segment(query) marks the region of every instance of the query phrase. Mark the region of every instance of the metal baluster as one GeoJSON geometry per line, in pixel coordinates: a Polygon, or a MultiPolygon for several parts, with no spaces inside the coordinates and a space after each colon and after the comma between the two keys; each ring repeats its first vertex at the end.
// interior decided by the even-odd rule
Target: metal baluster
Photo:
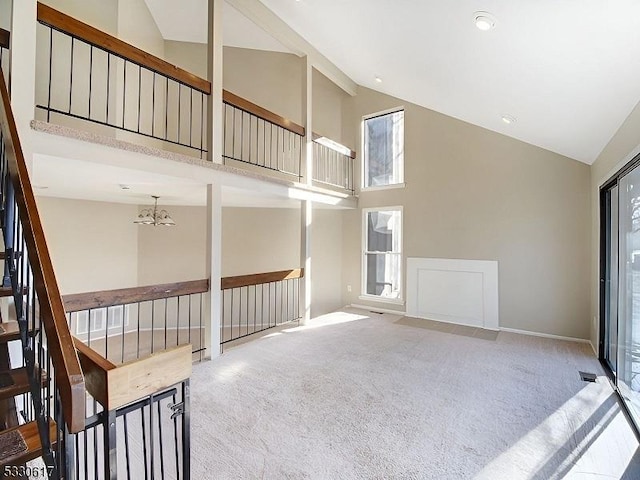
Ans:
{"type": "Polygon", "coordinates": [[[224,327],[225,321],[225,302],[226,290],[222,290],[221,295],[221,324],[220,339],[221,343],[225,343],[225,337],[224,339],[225,333],[224,327]]]}
{"type": "Polygon", "coordinates": [[[124,59],[123,70],[123,91],[122,114],[122,129],[125,129],[126,105],[127,89],[127,63],[128,63],[126,59],[124,59]]]}
{"type": "Polygon", "coordinates": [[[152,137],[155,137],[155,109],[156,99],[156,72],[153,72],[153,77],[152,82],[153,80],[152,93],[152,114],[151,129],[151,133],[152,137]]]}
{"type": "Polygon", "coordinates": [[[68,112],[71,113],[72,111],[72,103],[73,81],[74,59],[74,52],[75,38],[71,37],[71,54],[70,69],[69,84],[70,82],[69,91],[69,108],[68,112]]]}
{"type": "MultiPolygon", "coordinates": [[[[200,147],[201,157],[202,159],[204,147],[204,122],[205,118],[204,111],[204,93],[201,92],[200,95],[201,100],[201,104],[200,108],[201,114],[200,125],[201,123],[200,142],[200,147]]],[[[225,122],[223,120],[223,129],[224,127],[225,122]]],[[[224,144],[224,140],[225,140],[223,135],[223,146],[224,144]]],[[[224,145],[223,147],[223,152],[224,150],[224,145]]],[[[225,111],[226,113],[226,109],[225,107],[225,111]]]]}
{"type": "MultiPolygon", "coordinates": [[[[179,451],[178,446],[179,448],[178,437],[178,415],[172,415],[173,419],[174,429],[174,441],[175,461],[176,477],[178,480],[180,479],[179,456],[179,451]]],[[[174,391],[172,398],[172,404],[177,406],[177,391],[174,391]]]]}
{"type": "Polygon", "coordinates": [[[162,415],[161,414],[161,400],[159,399],[156,403],[157,407],[158,421],[158,429],[159,433],[158,437],[159,441],[159,446],[160,466],[161,474],[160,478],[163,479],[165,478],[164,452],[163,443],[162,415]]]}
{"type": "MultiPolygon", "coordinates": [[[[145,480],[148,480],[149,476],[148,460],[147,435],[146,425],[145,418],[145,410],[144,405],[141,409],[142,424],[143,440],[143,456],[144,460],[145,480]]],[[[153,433],[150,429],[150,434],[151,440],[153,443],[153,433]]],[[[153,455],[151,452],[151,466],[153,459],[153,455]]],[[[151,445],[151,449],[153,448],[151,445]]]]}
{"type": "Polygon", "coordinates": [[[141,119],[141,100],[142,96],[141,83],[141,72],[142,68],[139,64],[138,67],[138,104],[137,115],[138,119],[137,124],[137,132],[135,133],[140,133],[141,119]]]}
{"type": "Polygon", "coordinates": [[[108,343],[109,325],[109,321],[110,307],[106,307],[105,331],[104,344],[105,342],[104,351],[104,356],[108,361],[108,343]]]}
{"type": "Polygon", "coordinates": [[[140,358],[140,302],[137,302],[137,331],[136,354],[136,358],[140,358]]]}
{"type": "Polygon", "coordinates": [[[179,336],[180,337],[179,333],[180,323],[180,300],[181,296],[177,296],[177,302],[176,323],[176,345],[180,344],[179,336]]]}
{"type": "Polygon", "coordinates": [[[155,319],[155,301],[151,301],[151,353],[155,352],[154,351],[154,339],[155,325],[154,327],[155,319]]]}
{"type": "Polygon", "coordinates": [[[106,94],[106,114],[105,123],[109,124],[109,111],[110,89],[110,81],[111,59],[111,54],[107,52],[107,71],[106,94]]]}
{"type": "Polygon", "coordinates": [[[121,363],[124,363],[125,351],[125,325],[126,321],[125,317],[129,315],[127,315],[128,310],[126,305],[122,305],[122,320],[121,341],[121,363]]]}
{"type": "Polygon", "coordinates": [[[91,309],[88,310],[87,323],[87,345],[90,346],[91,346],[91,309]]]}
{"type": "Polygon", "coordinates": [[[153,394],[149,396],[149,419],[150,441],[150,456],[151,476],[153,480],[155,477],[155,448],[154,421],[153,408],[154,396],[153,394]]]}
{"type": "Polygon", "coordinates": [[[181,105],[182,101],[181,94],[181,85],[182,84],[178,83],[178,107],[177,128],[177,140],[179,144],[181,140],[181,105]]]}
{"type": "Polygon", "coordinates": [[[50,120],[51,108],[51,102],[52,80],[52,69],[53,47],[53,29],[49,28],[49,68],[48,89],[47,112],[47,122],[51,121],[50,120]]]}
{"type": "Polygon", "coordinates": [[[166,77],[166,81],[165,100],[165,140],[168,140],[169,137],[168,132],[168,117],[169,95],[169,79],[170,78],[166,77]]]}
{"type": "Polygon", "coordinates": [[[89,95],[88,114],[88,118],[91,119],[91,107],[92,85],[93,63],[93,48],[94,48],[91,44],[90,49],[90,55],[89,76],[89,95]]]}
{"type": "MultiPolygon", "coordinates": [[[[123,419],[124,429],[125,458],[126,464],[127,479],[129,480],[131,479],[130,460],[129,433],[128,435],[128,423],[127,418],[128,414],[129,413],[125,414],[123,419]]],[[[144,437],[144,431],[143,434],[144,437]]]]}

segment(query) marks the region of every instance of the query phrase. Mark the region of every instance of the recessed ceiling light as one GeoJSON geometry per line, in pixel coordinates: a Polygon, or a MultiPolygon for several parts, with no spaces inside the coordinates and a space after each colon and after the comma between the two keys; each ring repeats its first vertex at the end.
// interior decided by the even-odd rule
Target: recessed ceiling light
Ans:
{"type": "Polygon", "coordinates": [[[378,76],[377,77],[376,75],[375,80],[377,83],[382,83],[382,79],[378,76]]]}
{"type": "Polygon", "coordinates": [[[33,188],[39,190],[45,190],[49,188],[48,186],[40,185],[33,185],[33,188]]]}
{"type": "Polygon", "coordinates": [[[504,123],[509,125],[514,123],[517,121],[516,118],[510,115],[502,115],[502,117],[501,118],[504,123]]]}
{"type": "Polygon", "coordinates": [[[495,17],[491,14],[483,11],[479,11],[474,14],[474,22],[477,28],[483,31],[487,31],[492,29],[496,26],[496,21],[495,17]]]}
{"type": "Polygon", "coordinates": [[[130,188],[130,186],[125,184],[121,184],[119,185],[120,189],[125,190],[129,190],[130,188]]]}

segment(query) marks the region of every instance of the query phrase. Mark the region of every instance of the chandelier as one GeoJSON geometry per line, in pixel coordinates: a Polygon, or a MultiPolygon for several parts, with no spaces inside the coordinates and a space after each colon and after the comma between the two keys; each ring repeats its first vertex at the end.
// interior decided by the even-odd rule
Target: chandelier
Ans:
{"type": "Polygon", "coordinates": [[[153,208],[142,209],[134,223],[138,224],[158,226],[175,226],[176,224],[170,216],[167,211],[163,209],[159,211],[158,210],[157,204],[159,196],[152,196],[154,199],[154,204],[153,208]]]}

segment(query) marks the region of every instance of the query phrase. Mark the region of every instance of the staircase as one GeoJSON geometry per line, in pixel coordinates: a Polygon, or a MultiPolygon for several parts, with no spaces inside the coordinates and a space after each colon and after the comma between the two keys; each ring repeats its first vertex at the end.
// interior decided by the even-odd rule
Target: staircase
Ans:
{"type": "Polygon", "coordinates": [[[84,431],[86,393],[84,378],[67,323],[62,302],[51,263],[12,112],[4,75],[0,69],[0,224],[4,249],[0,254],[4,272],[0,286],[0,352],[0,470],[3,478],[69,478],[66,474],[65,439],[73,432],[84,431]],[[43,459],[27,466],[26,463],[37,458],[43,459]]]}

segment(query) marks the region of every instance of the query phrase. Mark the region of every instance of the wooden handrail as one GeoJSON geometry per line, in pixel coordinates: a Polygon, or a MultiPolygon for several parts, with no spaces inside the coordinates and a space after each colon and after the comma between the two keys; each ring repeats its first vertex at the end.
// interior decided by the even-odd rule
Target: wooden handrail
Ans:
{"type": "Polygon", "coordinates": [[[191,345],[182,345],[116,366],[76,338],[75,342],[86,378],[87,391],[108,411],[116,409],[176,384],[189,378],[192,370],[192,354],[191,345]]]}
{"type": "Polygon", "coordinates": [[[10,49],[10,32],[4,29],[0,28],[0,48],[10,49]]]}
{"type": "Polygon", "coordinates": [[[138,287],[65,295],[63,301],[66,312],[73,312],[97,308],[101,308],[119,305],[149,301],[160,299],[192,294],[203,293],[209,291],[209,280],[205,279],[192,281],[171,283],[138,287]]]}
{"type": "Polygon", "coordinates": [[[223,102],[233,106],[239,109],[272,123],[301,136],[305,136],[305,127],[299,125],[292,121],[272,112],[233,93],[223,89],[223,102]]]}
{"type": "Polygon", "coordinates": [[[169,78],[182,83],[208,95],[211,95],[211,83],[189,72],[144,51],[115,37],[97,29],[72,17],[39,2],[37,6],[37,18],[39,22],[84,41],[90,44],[108,51],[123,58],[169,78]]]}
{"type": "Polygon", "coordinates": [[[224,277],[221,280],[221,290],[273,282],[290,279],[301,278],[304,276],[304,269],[302,268],[278,271],[245,275],[238,276],[224,277]]]}
{"type": "Polygon", "coordinates": [[[0,111],[0,126],[6,143],[5,150],[8,166],[8,174],[13,186],[21,224],[32,270],[34,285],[38,298],[40,314],[48,342],[47,346],[54,367],[56,383],[61,398],[63,411],[69,430],[74,433],[84,430],[85,424],[85,382],[66,317],[34,195],[11,107],[8,91],[0,68],[0,91],[2,99],[0,111]]]}

